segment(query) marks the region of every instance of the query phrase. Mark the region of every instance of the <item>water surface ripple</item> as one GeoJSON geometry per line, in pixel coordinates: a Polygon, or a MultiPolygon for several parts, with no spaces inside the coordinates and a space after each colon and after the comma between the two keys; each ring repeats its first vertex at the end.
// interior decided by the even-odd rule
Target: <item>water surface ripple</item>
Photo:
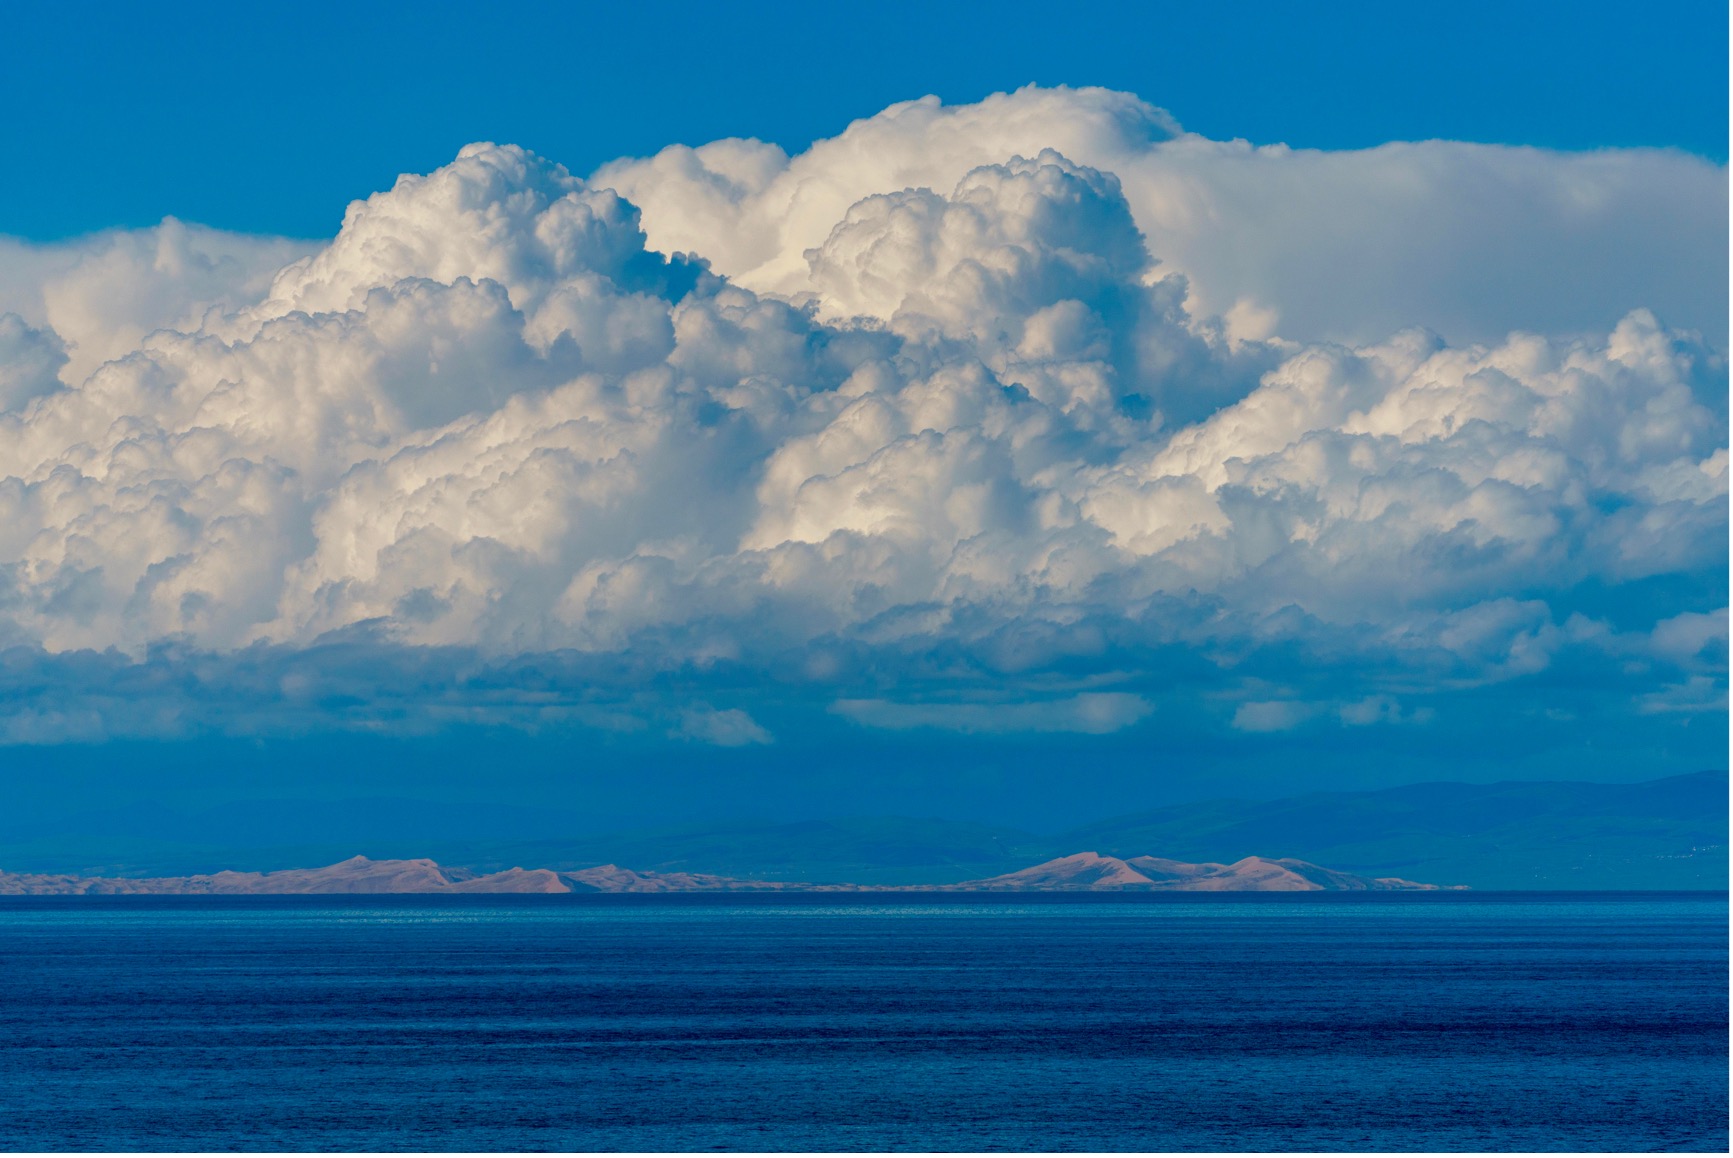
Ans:
{"type": "Polygon", "coordinates": [[[8,1150],[1092,1150],[1725,1150],[1728,1144],[1728,908],[1725,894],[1453,895],[996,899],[781,897],[8,898],[0,902],[0,1143],[8,1150]]]}

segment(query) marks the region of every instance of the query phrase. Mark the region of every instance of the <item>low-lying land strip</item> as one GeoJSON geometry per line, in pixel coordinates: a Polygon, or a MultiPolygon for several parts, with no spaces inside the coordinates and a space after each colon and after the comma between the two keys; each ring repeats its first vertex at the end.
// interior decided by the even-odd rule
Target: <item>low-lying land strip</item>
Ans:
{"type": "Polygon", "coordinates": [[[431,859],[372,860],[360,855],[322,868],[255,872],[225,871],[176,877],[138,878],[0,872],[0,895],[245,895],[485,893],[635,893],[767,891],[901,892],[912,891],[981,892],[1054,891],[1302,891],[1433,890],[1441,887],[1392,877],[1368,878],[1292,859],[1247,857],[1230,864],[1184,862],[1148,856],[1123,859],[1083,851],[1008,874],[947,885],[876,885],[776,882],[685,872],[640,872],[609,864],[573,871],[516,868],[482,875],[444,868],[431,859]]]}

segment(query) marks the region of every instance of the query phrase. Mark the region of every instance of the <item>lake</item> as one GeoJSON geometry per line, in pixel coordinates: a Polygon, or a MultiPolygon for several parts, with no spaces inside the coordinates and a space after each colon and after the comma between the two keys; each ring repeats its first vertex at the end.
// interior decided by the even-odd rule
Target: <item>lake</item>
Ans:
{"type": "Polygon", "coordinates": [[[1726,1150],[1728,1143],[1728,902],[1726,894],[1490,894],[1486,893],[973,897],[945,895],[0,898],[0,1145],[9,1150],[1477,1150],[1726,1150]]]}

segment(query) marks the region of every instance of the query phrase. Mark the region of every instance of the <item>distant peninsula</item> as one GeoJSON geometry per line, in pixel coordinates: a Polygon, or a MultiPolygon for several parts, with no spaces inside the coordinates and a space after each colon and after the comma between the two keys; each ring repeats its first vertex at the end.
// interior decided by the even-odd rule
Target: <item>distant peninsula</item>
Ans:
{"type": "Polygon", "coordinates": [[[937,885],[865,885],[767,881],[698,873],[637,871],[609,864],[572,871],[515,868],[484,874],[443,867],[431,859],[374,860],[359,855],[325,867],[258,872],[226,871],[175,877],[136,878],[0,872],[0,895],[209,895],[679,893],[704,892],[1169,892],[1429,891],[1447,887],[1391,877],[1365,877],[1287,858],[1249,856],[1230,864],[1185,862],[1150,856],[1120,858],[1084,851],[1013,872],[977,880],[937,885]]]}

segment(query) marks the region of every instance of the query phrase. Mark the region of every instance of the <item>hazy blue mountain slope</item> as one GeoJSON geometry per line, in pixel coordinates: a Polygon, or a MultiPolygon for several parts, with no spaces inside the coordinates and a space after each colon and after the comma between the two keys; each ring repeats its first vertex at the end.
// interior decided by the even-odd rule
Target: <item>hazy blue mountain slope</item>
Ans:
{"type": "Polygon", "coordinates": [[[1431,783],[1367,792],[1317,793],[1272,801],[1211,801],[1174,806],[1046,836],[966,823],[890,817],[786,823],[724,823],[566,840],[474,844],[422,853],[484,872],[530,863],[559,869],[608,862],[657,871],[682,871],[783,880],[942,884],[1012,872],[1047,859],[1085,851],[1124,857],[1151,855],[1182,860],[1230,862],[1249,855],[1295,858],[1359,874],[1492,889],[1646,889],[1727,887],[1727,774],[1706,772],[1624,785],[1573,782],[1431,783]]]}
{"type": "Polygon", "coordinates": [[[384,859],[430,857],[444,864],[487,873],[524,864],[571,870],[609,862],[647,871],[698,872],[769,879],[893,884],[952,883],[1018,869],[1047,857],[1048,843],[1025,832],[965,822],[893,817],[873,817],[793,822],[739,821],[595,834],[583,833],[580,819],[569,815],[522,815],[527,810],[380,799],[345,801],[252,801],[187,812],[151,805],[132,810],[93,811],[50,823],[0,825],[0,870],[128,876],[182,875],[238,867],[264,871],[327,864],[358,854],[384,859]]]}
{"type": "Polygon", "coordinates": [[[185,813],[150,807],[94,812],[48,824],[0,823],[0,870],[128,876],[176,875],[239,868],[261,871],[332,863],[359,854],[375,858],[420,858],[483,873],[525,865],[568,871],[610,862],[642,871],[702,873],[769,880],[886,884],[948,884],[1013,872],[1050,859],[1082,852],[1230,863],[1248,855],[1294,858],[1362,875],[1483,888],[1726,888],[1729,793],[1726,773],[1705,772],[1634,784],[1542,782],[1416,784],[1376,791],[1315,793],[1271,801],[1223,800],[1176,805],[1045,836],[974,823],[899,817],[867,817],[796,822],[732,821],[595,835],[583,834],[580,817],[510,808],[377,799],[342,801],[256,801],[185,813]]]}
{"type": "Polygon", "coordinates": [[[135,876],[155,876],[210,872],[238,866],[265,871],[331,863],[362,852],[381,858],[421,858],[431,847],[471,847],[482,841],[551,837],[573,831],[582,819],[575,814],[480,802],[448,803],[403,798],[363,797],[336,799],[251,799],[186,810],[145,801],[44,819],[0,815],[0,870],[135,876]]]}
{"type": "Polygon", "coordinates": [[[608,836],[453,847],[445,855],[481,872],[529,863],[561,870],[608,862],[656,872],[696,872],[774,880],[887,884],[952,883],[1021,868],[1045,857],[1050,842],[1016,830],[962,822],[895,817],[869,817],[787,823],[751,821],[631,832],[608,836]]]}
{"type": "Polygon", "coordinates": [[[1431,783],[1367,792],[1316,793],[1267,802],[1219,801],[1180,805],[1084,827],[1065,834],[1058,843],[1115,855],[1136,855],[1153,850],[1172,858],[1206,860],[1256,853],[1267,857],[1294,857],[1367,875],[1396,875],[1443,884],[1466,884],[1479,888],[1725,888],[1728,880],[1728,781],[1725,772],[1702,772],[1631,785],[1570,782],[1431,783]]]}

